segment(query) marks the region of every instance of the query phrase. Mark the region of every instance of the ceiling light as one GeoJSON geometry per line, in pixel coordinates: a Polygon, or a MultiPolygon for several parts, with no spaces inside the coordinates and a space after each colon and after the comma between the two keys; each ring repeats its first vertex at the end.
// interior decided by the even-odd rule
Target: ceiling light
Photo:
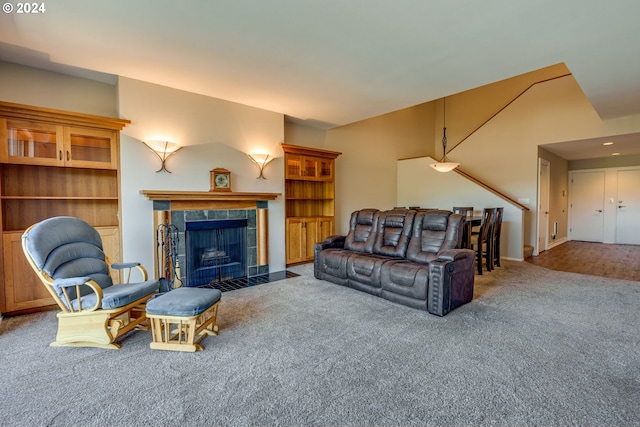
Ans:
{"type": "Polygon", "coordinates": [[[615,156],[617,156],[621,154],[619,152],[615,152],[610,155],[615,156]]]}
{"type": "Polygon", "coordinates": [[[439,172],[448,172],[458,167],[459,163],[454,162],[450,162],[446,157],[446,147],[447,143],[446,132],[446,98],[443,98],[443,136],[442,140],[443,150],[443,156],[439,162],[429,165],[434,169],[439,172]]]}
{"type": "Polygon", "coordinates": [[[605,146],[609,146],[614,144],[614,142],[605,142],[601,145],[605,146]]]}

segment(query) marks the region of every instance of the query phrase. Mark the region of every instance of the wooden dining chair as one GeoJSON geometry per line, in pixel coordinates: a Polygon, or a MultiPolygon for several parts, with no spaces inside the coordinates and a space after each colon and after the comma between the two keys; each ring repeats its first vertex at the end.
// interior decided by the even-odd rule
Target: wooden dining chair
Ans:
{"type": "Polygon", "coordinates": [[[492,243],[492,256],[493,260],[492,265],[500,267],[500,243],[501,229],[504,207],[499,207],[495,209],[495,217],[493,222],[492,243]]]}
{"type": "MultiPolygon", "coordinates": [[[[465,221],[464,225],[462,245],[463,248],[470,248],[470,238],[472,231],[473,224],[469,221],[465,221]]],[[[451,211],[456,214],[460,214],[466,217],[470,217],[473,216],[473,207],[462,207],[454,206],[451,211]]]]}
{"type": "Polygon", "coordinates": [[[484,259],[487,271],[492,271],[492,232],[491,228],[495,210],[495,208],[484,208],[483,210],[481,223],[478,232],[472,232],[471,237],[471,247],[476,253],[476,259],[478,274],[482,276],[483,272],[482,264],[484,259]]]}
{"type": "Polygon", "coordinates": [[[455,206],[451,208],[453,213],[464,215],[467,216],[472,216],[473,214],[473,207],[461,207],[455,206]]]}

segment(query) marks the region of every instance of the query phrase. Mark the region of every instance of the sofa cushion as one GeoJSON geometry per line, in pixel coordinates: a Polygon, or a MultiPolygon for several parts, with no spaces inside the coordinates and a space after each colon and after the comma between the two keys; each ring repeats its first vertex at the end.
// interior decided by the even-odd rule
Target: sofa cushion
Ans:
{"type": "Polygon", "coordinates": [[[349,286],[369,292],[379,294],[379,290],[381,286],[380,279],[380,271],[382,264],[394,258],[373,254],[362,254],[355,253],[347,259],[347,276],[349,280],[349,286]]]}
{"type": "Polygon", "coordinates": [[[398,261],[391,261],[383,265],[381,269],[381,283],[383,290],[408,297],[421,300],[426,301],[429,281],[429,266],[404,260],[398,261]]]}
{"type": "Polygon", "coordinates": [[[217,289],[186,287],[182,287],[160,295],[148,301],[146,308],[147,313],[154,315],[181,316],[189,317],[199,315],[221,299],[221,291],[217,289]]]}
{"type": "Polygon", "coordinates": [[[376,209],[362,209],[351,214],[349,230],[345,240],[344,248],[350,250],[363,253],[372,253],[379,211],[376,209]]]}
{"type": "Polygon", "coordinates": [[[381,212],[377,224],[376,233],[376,237],[373,248],[373,253],[385,256],[398,257],[405,257],[407,249],[416,211],[403,209],[395,209],[389,211],[381,212]]]}
{"type": "Polygon", "coordinates": [[[457,214],[453,214],[449,211],[438,210],[419,212],[414,221],[410,239],[407,250],[406,257],[408,260],[425,264],[437,259],[440,251],[451,249],[459,248],[461,243],[462,229],[464,221],[464,216],[457,214]]]}

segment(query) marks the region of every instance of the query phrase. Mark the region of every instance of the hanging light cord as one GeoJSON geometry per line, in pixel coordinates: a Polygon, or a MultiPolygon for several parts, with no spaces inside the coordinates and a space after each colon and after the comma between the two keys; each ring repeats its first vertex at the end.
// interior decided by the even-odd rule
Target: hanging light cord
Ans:
{"type": "Polygon", "coordinates": [[[444,161],[446,157],[446,147],[447,143],[446,132],[446,97],[444,97],[443,100],[443,136],[442,140],[443,148],[443,154],[442,161],[444,161]]]}

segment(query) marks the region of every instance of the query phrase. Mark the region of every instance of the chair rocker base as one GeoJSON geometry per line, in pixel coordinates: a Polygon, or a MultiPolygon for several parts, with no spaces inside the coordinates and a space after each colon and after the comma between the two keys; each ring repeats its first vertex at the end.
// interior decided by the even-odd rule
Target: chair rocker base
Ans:
{"type": "Polygon", "coordinates": [[[151,294],[126,306],[108,310],[104,309],[93,311],[67,313],[61,312],[57,314],[58,320],[58,329],[56,339],[50,346],[91,347],[110,349],[118,349],[122,346],[115,341],[133,330],[149,330],[144,303],[155,294],[151,294]]]}
{"type": "Polygon", "coordinates": [[[191,352],[199,351],[205,348],[199,343],[204,337],[212,335],[218,336],[218,327],[216,323],[219,301],[214,304],[198,315],[190,316],[154,315],[147,312],[147,317],[150,319],[152,332],[153,342],[149,344],[151,349],[191,352]]]}

